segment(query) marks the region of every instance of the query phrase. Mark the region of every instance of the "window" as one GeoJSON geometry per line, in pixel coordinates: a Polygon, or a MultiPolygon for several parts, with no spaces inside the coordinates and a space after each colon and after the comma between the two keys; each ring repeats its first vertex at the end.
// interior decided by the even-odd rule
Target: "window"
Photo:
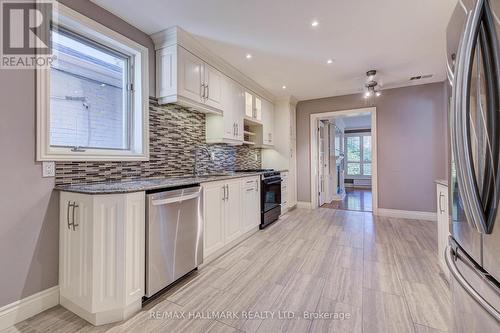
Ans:
{"type": "Polygon", "coordinates": [[[112,160],[148,160],[148,118],[147,49],[123,36],[59,4],[56,23],[52,23],[51,34],[52,51],[56,58],[49,70],[40,70],[41,74],[37,81],[39,95],[37,160],[66,160],[71,161],[112,160]]]}
{"type": "Polygon", "coordinates": [[[345,144],[346,152],[346,169],[348,176],[368,177],[371,176],[372,155],[371,136],[370,134],[346,134],[345,144]]]}

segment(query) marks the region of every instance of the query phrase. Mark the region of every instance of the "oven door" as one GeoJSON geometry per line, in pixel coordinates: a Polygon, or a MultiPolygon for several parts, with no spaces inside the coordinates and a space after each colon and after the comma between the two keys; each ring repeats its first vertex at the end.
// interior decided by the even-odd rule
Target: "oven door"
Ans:
{"type": "Polygon", "coordinates": [[[272,177],[262,180],[263,185],[262,198],[262,213],[265,213],[281,205],[281,184],[282,180],[280,176],[272,177]]]}

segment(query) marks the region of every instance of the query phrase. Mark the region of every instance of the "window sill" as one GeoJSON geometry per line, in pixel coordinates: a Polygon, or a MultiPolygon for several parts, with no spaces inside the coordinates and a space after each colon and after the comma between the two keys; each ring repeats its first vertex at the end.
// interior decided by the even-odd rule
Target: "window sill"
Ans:
{"type": "Polygon", "coordinates": [[[71,162],[106,162],[129,161],[149,161],[149,154],[139,154],[135,155],[127,154],[106,155],[92,154],[81,154],[75,153],[74,155],[62,154],[45,154],[37,158],[37,161],[48,161],[71,162]]]}

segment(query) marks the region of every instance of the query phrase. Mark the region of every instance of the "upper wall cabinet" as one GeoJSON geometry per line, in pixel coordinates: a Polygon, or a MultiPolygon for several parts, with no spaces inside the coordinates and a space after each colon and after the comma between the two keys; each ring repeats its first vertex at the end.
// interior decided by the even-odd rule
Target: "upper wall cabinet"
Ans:
{"type": "Polygon", "coordinates": [[[246,118],[253,119],[258,123],[262,122],[262,99],[274,101],[275,97],[264,89],[254,81],[247,77],[220,57],[207,49],[190,34],[179,27],[175,26],[151,35],[155,45],[156,53],[156,96],[160,104],[175,103],[195,111],[222,115],[226,111],[223,99],[225,94],[225,80],[229,78],[234,81],[246,91],[249,92],[250,98],[246,118]]]}
{"type": "Polygon", "coordinates": [[[222,92],[224,75],[219,71],[212,67],[196,56],[180,46],[175,45],[157,50],[157,96],[160,104],[175,103],[201,112],[222,114],[223,110],[222,101],[222,92]]]}
{"type": "Polygon", "coordinates": [[[224,76],[222,84],[222,103],[224,112],[222,116],[209,114],[206,118],[206,139],[207,143],[225,143],[237,145],[241,145],[243,143],[244,135],[244,120],[245,106],[244,91],[243,87],[233,80],[224,76]]]}
{"type": "Polygon", "coordinates": [[[260,124],[262,123],[262,99],[258,96],[250,92],[246,91],[245,94],[245,117],[248,121],[260,124]]]}

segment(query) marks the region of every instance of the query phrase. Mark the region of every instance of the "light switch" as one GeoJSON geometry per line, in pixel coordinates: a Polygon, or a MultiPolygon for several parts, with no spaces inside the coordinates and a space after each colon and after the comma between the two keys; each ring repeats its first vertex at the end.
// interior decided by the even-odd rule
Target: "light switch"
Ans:
{"type": "Polygon", "coordinates": [[[46,178],[47,177],[55,177],[55,162],[42,162],[42,177],[46,178]]]}

